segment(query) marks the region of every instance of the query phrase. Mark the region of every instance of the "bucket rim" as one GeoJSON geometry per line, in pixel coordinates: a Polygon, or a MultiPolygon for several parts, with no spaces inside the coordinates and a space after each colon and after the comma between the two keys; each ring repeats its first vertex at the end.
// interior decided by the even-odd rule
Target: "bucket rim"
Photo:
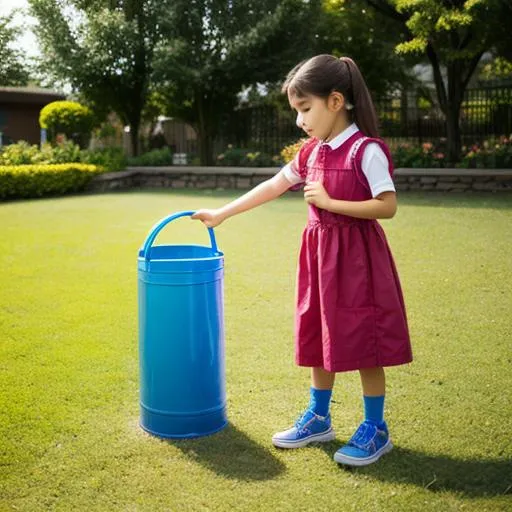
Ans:
{"type": "Polygon", "coordinates": [[[188,247],[201,248],[212,251],[212,248],[208,246],[194,244],[159,244],[151,247],[149,254],[144,255],[142,249],[139,251],[138,260],[152,262],[184,262],[205,261],[203,262],[212,261],[216,261],[224,257],[224,252],[217,250],[215,254],[204,256],[172,258],[167,257],[163,258],[151,258],[151,250],[156,248],[169,247],[179,248],[188,247]]]}
{"type": "Polygon", "coordinates": [[[178,258],[172,259],[166,258],[159,259],[161,258],[155,259],[147,258],[147,259],[140,255],[138,258],[140,260],[152,262],[182,262],[205,261],[214,261],[224,257],[223,253],[218,255],[210,257],[198,258],[178,258]]]}

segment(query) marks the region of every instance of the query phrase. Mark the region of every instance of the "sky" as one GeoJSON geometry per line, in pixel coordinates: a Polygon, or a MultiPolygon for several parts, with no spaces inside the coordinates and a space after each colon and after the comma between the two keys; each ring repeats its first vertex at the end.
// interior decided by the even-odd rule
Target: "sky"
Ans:
{"type": "MultiPolygon", "coordinates": [[[[33,57],[39,55],[38,47],[36,39],[30,30],[25,30],[24,34],[18,39],[18,43],[25,52],[27,56],[33,57]]],[[[0,0],[0,16],[8,15],[15,7],[26,9],[28,8],[28,0],[0,0]]],[[[25,14],[17,14],[14,19],[14,24],[18,26],[25,24],[29,25],[34,24],[34,19],[25,14]]]]}

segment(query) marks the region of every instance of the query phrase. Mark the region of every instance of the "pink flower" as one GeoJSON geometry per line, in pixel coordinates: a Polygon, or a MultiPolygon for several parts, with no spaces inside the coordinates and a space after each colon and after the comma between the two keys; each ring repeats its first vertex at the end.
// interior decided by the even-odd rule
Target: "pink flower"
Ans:
{"type": "Polygon", "coordinates": [[[444,154],[442,153],[434,153],[433,156],[435,159],[442,159],[444,158],[444,154]]]}

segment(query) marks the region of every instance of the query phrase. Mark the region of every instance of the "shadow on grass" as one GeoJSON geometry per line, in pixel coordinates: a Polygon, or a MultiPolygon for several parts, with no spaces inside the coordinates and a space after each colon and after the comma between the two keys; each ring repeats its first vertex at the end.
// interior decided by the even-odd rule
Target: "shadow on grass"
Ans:
{"type": "Polygon", "coordinates": [[[216,473],[229,478],[246,481],[257,480],[270,480],[275,478],[285,471],[285,465],[274,456],[271,452],[252,440],[244,433],[230,423],[226,428],[220,432],[213,435],[200,438],[185,440],[167,440],[163,441],[179,449],[192,460],[203,465],[216,473]]]}
{"type": "MultiPolygon", "coordinates": [[[[403,448],[396,447],[376,463],[365,467],[355,468],[340,465],[340,468],[364,475],[384,482],[410,484],[418,486],[433,492],[452,491],[471,498],[501,495],[510,493],[512,488],[512,460],[494,460],[456,459],[440,455],[429,455],[403,448]]],[[[333,453],[331,448],[327,444],[321,447],[330,455],[333,453]]]]}

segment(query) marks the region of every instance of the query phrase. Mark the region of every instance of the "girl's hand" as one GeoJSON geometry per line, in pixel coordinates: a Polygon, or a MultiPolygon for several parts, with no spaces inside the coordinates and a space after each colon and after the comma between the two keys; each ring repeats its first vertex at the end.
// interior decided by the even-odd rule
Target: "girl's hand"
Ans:
{"type": "Polygon", "coordinates": [[[304,196],[305,200],[308,204],[312,204],[317,207],[323,209],[328,209],[331,199],[321,182],[308,182],[304,188],[304,196]]]}
{"type": "Polygon", "coordinates": [[[220,213],[219,209],[202,209],[195,212],[191,217],[191,219],[198,220],[202,221],[205,226],[212,228],[217,226],[224,221],[224,217],[220,213]]]}

